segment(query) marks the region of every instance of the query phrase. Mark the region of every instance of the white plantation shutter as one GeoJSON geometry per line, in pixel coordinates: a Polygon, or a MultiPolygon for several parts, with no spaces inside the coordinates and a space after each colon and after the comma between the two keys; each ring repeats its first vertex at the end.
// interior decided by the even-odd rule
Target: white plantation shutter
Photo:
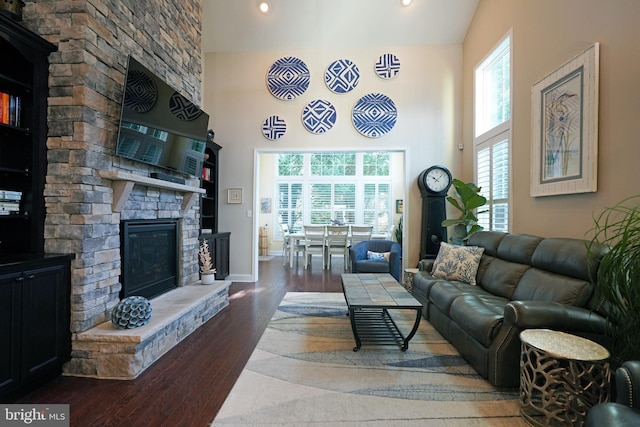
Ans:
{"type": "Polygon", "coordinates": [[[387,233],[390,229],[391,222],[389,214],[391,209],[390,202],[391,198],[390,189],[390,184],[386,183],[364,183],[364,204],[362,209],[363,215],[363,225],[373,225],[373,233],[387,233]]]}
{"type": "Polygon", "coordinates": [[[479,211],[488,210],[484,213],[478,214],[479,223],[486,230],[500,231],[507,232],[509,227],[509,140],[498,138],[497,142],[489,141],[479,146],[476,158],[476,181],[481,190],[481,194],[487,198],[487,204],[479,211]]]}

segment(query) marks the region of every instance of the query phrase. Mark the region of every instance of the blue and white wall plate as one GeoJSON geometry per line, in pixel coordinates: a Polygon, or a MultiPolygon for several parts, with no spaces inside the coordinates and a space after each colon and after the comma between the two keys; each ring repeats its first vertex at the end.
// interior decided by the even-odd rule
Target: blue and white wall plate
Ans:
{"type": "Polygon", "coordinates": [[[316,134],[322,134],[331,129],[336,122],[337,114],[334,106],[329,101],[323,100],[313,100],[304,109],[302,113],[302,121],[305,128],[310,132],[316,134]]]}
{"type": "Polygon", "coordinates": [[[274,62],[269,69],[267,75],[267,87],[274,97],[283,100],[292,100],[304,93],[308,89],[310,80],[310,73],[306,64],[298,58],[294,57],[284,57],[274,62]]]}
{"type": "Polygon", "coordinates": [[[262,127],[262,132],[265,138],[270,140],[275,141],[281,138],[286,132],[287,127],[284,119],[276,115],[274,115],[269,117],[263,122],[262,127]]]}
{"type": "Polygon", "coordinates": [[[393,101],[385,95],[378,93],[372,93],[364,96],[358,100],[354,106],[352,113],[352,119],[354,126],[358,132],[367,137],[376,138],[389,132],[395,126],[397,118],[397,110],[393,101]]]}
{"type": "Polygon", "coordinates": [[[358,68],[355,63],[347,59],[341,59],[333,62],[328,66],[325,72],[325,82],[328,88],[335,93],[346,93],[354,89],[357,85],[359,81],[360,73],[358,68]]]}
{"type": "Polygon", "coordinates": [[[375,64],[375,71],[377,75],[381,78],[386,79],[390,79],[394,77],[399,73],[400,69],[400,62],[398,58],[393,54],[388,53],[380,56],[375,64]]]}

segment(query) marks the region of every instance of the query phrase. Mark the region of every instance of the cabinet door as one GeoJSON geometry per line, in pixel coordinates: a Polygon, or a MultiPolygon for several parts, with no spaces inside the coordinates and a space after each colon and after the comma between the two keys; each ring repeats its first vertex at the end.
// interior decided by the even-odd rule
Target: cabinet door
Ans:
{"type": "Polygon", "coordinates": [[[215,255],[217,272],[216,273],[216,280],[224,280],[229,274],[229,263],[230,241],[230,233],[222,233],[215,235],[215,255]]]}
{"type": "Polygon", "coordinates": [[[0,396],[5,394],[17,385],[19,381],[20,369],[19,352],[20,340],[20,287],[18,279],[21,278],[21,273],[17,272],[0,275],[0,396]]]}
{"type": "Polygon", "coordinates": [[[68,266],[63,264],[25,271],[22,286],[22,381],[28,381],[34,377],[51,374],[58,375],[61,371],[61,366],[70,357],[69,295],[68,286],[68,266]]]}

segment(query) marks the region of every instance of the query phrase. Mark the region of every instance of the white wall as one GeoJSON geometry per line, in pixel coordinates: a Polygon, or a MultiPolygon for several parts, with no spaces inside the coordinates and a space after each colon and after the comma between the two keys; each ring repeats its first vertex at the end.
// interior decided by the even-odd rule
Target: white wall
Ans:
{"type": "Polygon", "coordinates": [[[215,141],[223,147],[220,156],[220,182],[219,231],[231,231],[230,280],[257,280],[257,228],[259,219],[247,214],[259,215],[259,194],[253,188],[259,180],[254,172],[259,152],[274,150],[377,150],[406,151],[405,228],[404,262],[413,267],[418,260],[422,200],[415,181],[421,171],[434,164],[447,165],[455,176],[460,172],[461,154],[457,147],[461,141],[462,93],[462,48],[458,45],[444,46],[402,46],[371,49],[333,49],[206,54],[203,107],[211,117],[209,126],[215,130],[215,141]],[[379,138],[371,139],[360,135],[352,125],[350,116],[353,105],[361,96],[373,92],[384,93],[394,101],[398,110],[397,124],[391,132],[379,138]],[[300,97],[291,101],[281,101],[271,95],[266,86],[266,73],[273,62],[284,56],[295,56],[306,62],[311,74],[310,88],[300,97]],[[332,92],[324,85],[324,71],[329,63],[342,58],[354,61],[361,71],[360,83],[351,93],[339,95],[332,92]],[[305,105],[315,99],[327,99],[337,109],[337,120],[334,128],[322,135],[314,135],[304,129],[301,122],[301,113],[305,105]],[[394,53],[401,60],[401,71],[394,79],[383,80],[374,73],[374,62],[383,53],[394,53]],[[270,115],[279,115],[287,120],[288,132],[277,142],[267,140],[261,133],[261,123],[270,115]],[[226,188],[242,187],[244,192],[243,204],[226,204],[226,188]]]}
{"type": "MultiPolygon", "coordinates": [[[[464,120],[463,129],[465,144],[470,145],[472,140],[473,82],[473,69],[504,35],[513,28],[513,84],[512,125],[513,137],[512,164],[513,226],[511,231],[551,237],[589,238],[594,214],[626,197],[640,193],[640,146],[638,134],[638,123],[640,108],[640,33],[637,28],[640,15],[640,0],[518,0],[481,0],[478,5],[475,16],[464,43],[464,120]],[[529,189],[531,173],[531,86],[596,42],[600,42],[600,79],[598,165],[598,192],[531,198],[529,189]]],[[[464,171],[466,179],[472,179],[472,150],[464,150],[464,171]]]]}

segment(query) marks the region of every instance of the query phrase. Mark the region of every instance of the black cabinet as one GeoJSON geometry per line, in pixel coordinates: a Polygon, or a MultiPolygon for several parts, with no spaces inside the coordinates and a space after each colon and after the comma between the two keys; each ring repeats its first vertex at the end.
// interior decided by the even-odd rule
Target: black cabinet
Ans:
{"type": "Polygon", "coordinates": [[[70,358],[71,350],[70,311],[70,262],[72,255],[47,255],[30,260],[0,265],[0,398],[24,391],[61,374],[63,364],[70,358]]]}
{"type": "Polygon", "coordinates": [[[212,141],[208,140],[205,152],[205,159],[203,163],[202,182],[202,186],[207,192],[202,196],[201,213],[201,229],[206,230],[210,233],[218,233],[218,213],[219,191],[218,181],[219,165],[219,152],[222,147],[212,141]]]}
{"type": "Polygon", "coordinates": [[[214,267],[216,268],[216,272],[215,276],[216,280],[224,280],[229,274],[229,263],[230,241],[230,232],[225,232],[221,233],[217,233],[211,234],[207,233],[202,235],[202,238],[207,240],[210,248],[213,250],[213,257],[214,267]]]}
{"type": "Polygon", "coordinates": [[[23,27],[17,22],[0,13],[0,116],[0,210],[0,254],[31,254],[44,252],[44,221],[45,213],[43,193],[46,171],[47,107],[48,85],[48,56],[56,47],[23,27]]]}

